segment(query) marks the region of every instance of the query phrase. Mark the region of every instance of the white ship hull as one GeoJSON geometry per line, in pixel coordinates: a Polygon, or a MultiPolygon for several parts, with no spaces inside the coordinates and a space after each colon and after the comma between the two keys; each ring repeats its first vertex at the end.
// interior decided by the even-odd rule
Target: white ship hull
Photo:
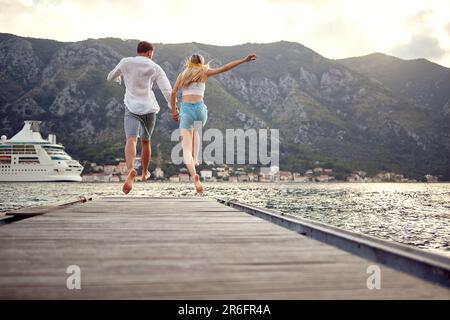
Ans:
{"type": "Polygon", "coordinates": [[[83,168],[78,161],[72,159],[65,151],[63,146],[56,143],[56,136],[50,135],[48,140],[43,140],[37,128],[38,122],[32,121],[25,121],[25,127],[9,141],[3,136],[0,143],[0,182],[46,182],[57,181],[80,182],[82,181],[81,175],[83,168]]]}
{"type": "Polygon", "coordinates": [[[43,176],[35,177],[25,176],[21,177],[13,176],[1,176],[0,178],[0,182],[81,182],[82,180],[81,176],[74,176],[76,175],[68,176],[58,176],[55,175],[51,176],[43,176]]]}

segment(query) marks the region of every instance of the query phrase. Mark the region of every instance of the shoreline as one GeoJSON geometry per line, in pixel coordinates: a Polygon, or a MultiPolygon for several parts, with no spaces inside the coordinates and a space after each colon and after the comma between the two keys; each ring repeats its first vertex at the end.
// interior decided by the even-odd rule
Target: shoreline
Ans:
{"type": "MultiPolygon", "coordinates": [[[[258,181],[220,181],[202,181],[202,183],[221,184],[219,183],[234,184],[265,184],[269,185],[284,184],[293,184],[297,185],[308,184],[355,184],[396,184],[394,183],[403,184],[449,184],[450,181],[427,182],[421,181],[410,182],[390,181],[364,182],[352,182],[341,180],[342,181],[314,182],[311,181],[307,182],[281,181],[272,182],[258,181]]],[[[183,184],[192,183],[192,181],[175,182],[166,180],[148,180],[144,183],[150,183],[173,184],[183,184]]],[[[102,184],[106,183],[121,184],[125,181],[83,181],[79,182],[83,184],[90,183],[97,183],[102,184]]],[[[136,180],[137,183],[143,183],[140,180],[136,180]]]]}
{"type": "MultiPolygon", "coordinates": [[[[202,183],[215,184],[259,184],[268,185],[287,184],[298,185],[335,184],[403,184],[426,184],[430,185],[441,184],[450,184],[450,181],[427,182],[423,181],[408,182],[392,181],[361,182],[347,181],[341,180],[339,181],[317,182],[308,181],[310,182],[279,181],[274,182],[256,181],[201,181],[202,183]]],[[[55,183],[59,184],[63,183],[78,184],[123,184],[125,181],[82,181],[78,182],[70,181],[0,181],[0,184],[46,183],[55,183]]],[[[189,181],[177,182],[165,180],[148,180],[143,183],[158,184],[189,184],[194,181],[189,181]]],[[[142,180],[136,180],[135,183],[142,183],[142,180]]]]}

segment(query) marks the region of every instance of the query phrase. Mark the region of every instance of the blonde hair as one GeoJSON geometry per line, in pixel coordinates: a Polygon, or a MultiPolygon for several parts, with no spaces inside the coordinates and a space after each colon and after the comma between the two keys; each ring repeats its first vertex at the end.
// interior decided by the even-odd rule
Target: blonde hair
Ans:
{"type": "Polygon", "coordinates": [[[204,57],[198,54],[194,54],[187,59],[184,71],[180,74],[179,79],[179,84],[181,88],[186,88],[192,83],[202,82],[206,82],[207,78],[207,72],[209,69],[209,63],[205,63],[204,57]]]}

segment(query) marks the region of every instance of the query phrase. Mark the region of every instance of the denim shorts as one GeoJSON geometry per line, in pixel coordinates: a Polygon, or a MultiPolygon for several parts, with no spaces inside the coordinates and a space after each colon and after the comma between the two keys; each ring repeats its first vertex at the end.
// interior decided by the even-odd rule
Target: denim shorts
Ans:
{"type": "Polygon", "coordinates": [[[208,111],[207,107],[202,100],[201,102],[193,103],[182,102],[180,105],[180,129],[185,129],[190,130],[194,128],[194,122],[200,122],[203,127],[206,124],[208,111]]]}
{"type": "Polygon", "coordinates": [[[124,120],[124,128],[127,140],[130,136],[136,137],[140,137],[144,140],[150,140],[155,126],[156,118],[156,114],[152,113],[141,115],[135,114],[129,111],[127,107],[125,107],[124,120]]]}

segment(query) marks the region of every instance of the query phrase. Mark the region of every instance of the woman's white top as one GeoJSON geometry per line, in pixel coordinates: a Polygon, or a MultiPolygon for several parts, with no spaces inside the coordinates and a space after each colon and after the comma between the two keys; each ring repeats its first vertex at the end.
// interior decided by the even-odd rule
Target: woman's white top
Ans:
{"type": "Polygon", "coordinates": [[[182,89],[182,96],[189,95],[204,96],[204,94],[206,86],[205,82],[193,82],[187,87],[182,89]]]}

